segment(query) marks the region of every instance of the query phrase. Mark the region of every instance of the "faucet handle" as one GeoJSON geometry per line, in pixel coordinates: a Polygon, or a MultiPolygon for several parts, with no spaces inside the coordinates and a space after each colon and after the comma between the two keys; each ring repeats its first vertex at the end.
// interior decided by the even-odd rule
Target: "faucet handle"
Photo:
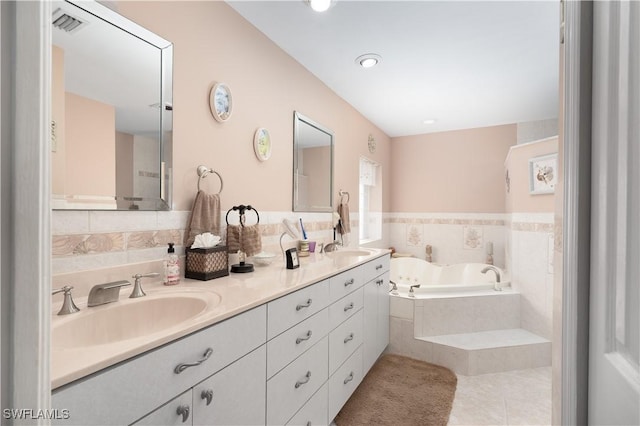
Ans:
{"type": "Polygon", "coordinates": [[[64,315],[74,313],[80,311],[80,310],[75,304],[72,298],[71,290],[75,287],[72,286],[64,286],[60,288],[52,290],[52,296],[59,293],[64,292],[64,297],[63,304],[60,310],[57,315],[64,315]]]}
{"type": "Polygon", "coordinates": [[[146,294],[143,290],[141,284],[141,279],[144,278],[156,277],[160,275],[159,273],[155,272],[143,274],[136,274],[131,277],[135,279],[134,288],[129,298],[136,298],[146,296],[146,294]]]}

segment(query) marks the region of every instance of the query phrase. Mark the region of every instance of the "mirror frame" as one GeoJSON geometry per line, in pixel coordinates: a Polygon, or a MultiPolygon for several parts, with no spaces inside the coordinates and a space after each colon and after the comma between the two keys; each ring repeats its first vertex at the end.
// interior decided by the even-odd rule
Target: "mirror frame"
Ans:
{"type": "Polygon", "coordinates": [[[294,128],[293,151],[293,173],[292,210],[295,212],[333,212],[333,182],[334,178],[333,174],[334,168],[334,135],[332,131],[298,112],[294,110],[294,128]],[[298,194],[297,168],[298,166],[298,151],[300,144],[300,131],[301,125],[308,125],[326,134],[330,137],[329,193],[329,206],[318,206],[302,207],[297,204],[298,194]]]}
{"type": "Polygon", "coordinates": [[[173,139],[173,46],[174,44],[96,1],[78,0],[62,0],[95,16],[104,22],[143,40],[159,49],[161,58],[160,65],[160,106],[160,119],[158,128],[160,160],[158,168],[161,177],[160,179],[157,198],[128,197],[120,198],[118,194],[114,194],[114,200],[122,199],[133,202],[144,201],[143,205],[135,209],[116,208],[112,209],[82,207],[77,209],[71,208],[53,208],[53,210],[79,210],[150,211],[167,211],[172,209],[173,139]]]}

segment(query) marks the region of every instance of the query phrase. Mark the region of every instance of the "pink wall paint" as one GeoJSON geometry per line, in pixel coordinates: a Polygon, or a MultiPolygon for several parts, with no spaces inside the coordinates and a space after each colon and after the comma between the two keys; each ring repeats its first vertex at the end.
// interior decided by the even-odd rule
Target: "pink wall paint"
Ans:
{"type": "MultiPolygon", "coordinates": [[[[130,197],[134,195],[134,144],[134,137],[130,134],[120,132],[116,132],[116,193],[120,196],[125,196],[130,197]]],[[[128,208],[131,202],[119,199],[117,202],[119,208],[128,208]]]]}
{"type": "Polygon", "coordinates": [[[56,46],[52,46],[52,61],[51,80],[52,89],[51,119],[55,124],[55,149],[52,149],[51,156],[51,189],[53,194],[65,194],[65,175],[66,163],[65,134],[65,93],[64,70],[64,51],[60,48],[56,46]]]}
{"type": "MultiPolygon", "coordinates": [[[[223,2],[135,2],[123,1],[116,4],[120,13],[174,43],[174,210],[189,210],[195,196],[197,179],[196,168],[201,163],[217,170],[224,179],[224,190],[220,197],[223,211],[238,203],[249,203],[264,211],[287,211],[292,209],[293,111],[298,111],[334,131],[334,201],[340,188],[354,194],[358,193],[358,163],[360,155],[366,155],[381,164],[384,170],[390,169],[390,139],[386,135],[223,2]],[[208,103],[209,92],[215,82],[224,82],[230,87],[233,97],[233,114],[226,123],[217,123],[210,114],[208,103]],[[253,135],[259,126],[269,129],[273,145],[272,156],[267,162],[260,162],[253,153],[253,135]],[[377,141],[377,151],[373,154],[368,153],[367,142],[370,133],[377,141]]],[[[207,182],[202,188],[217,192],[218,182],[207,182]]],[[[357,210],[357,196],[351,199],[351,210],[357,210]]],[[[385,194],[389,194],[389,179],[384,179],[385,194]]],[[[387,211],[391,202],[386,195],[383,206],[387,211]]],[[[353,72],[367,72],[354,68],[353,72]]]]}
{"type": "Polygon", "coordinates": [[[529,159],[539,156],[558,152],[558,136],[535,142],[533,142],[512,147],[505,162],[505,168],[509,171],[510,187],[510,191],[506,195],[506,211],[509,213],[519,213],[523,212],[530,213],[553,213],[555,210],[555,199],[554,194],[539,194],[531,195],[529,189],[529,159]]]}
{"type": "Polygon", "coordinates": [[[395,212],[492,213],[501,213],[505,211],[505,195],[504,162],[510,147],[517,142],[516,124],[427,134],[394,138],[392,142],[392,158],[390,171],[392,188],[391,205],[395,212]]]}
{"type": "Polygon", "coordinates": [[[66,126],[66,135],[65,140],[67,157],[66,162],[65,194],[113,196],[115,192],[115,109],[111,106],[67,92],[65,98],[65,118],[68,123],[74,123],[74,126],[66,126]],[[88,175],[93,178],[87,180],[88,175]]]}

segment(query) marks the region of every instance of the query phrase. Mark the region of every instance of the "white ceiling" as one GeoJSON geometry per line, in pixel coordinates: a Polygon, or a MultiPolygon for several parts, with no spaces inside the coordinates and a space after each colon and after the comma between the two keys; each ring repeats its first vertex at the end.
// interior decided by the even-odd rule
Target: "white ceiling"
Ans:
{"type": "Polygon", "coordinates": [[[309,8],[304,0],[276,1],[226,1],[239,13],[388,135],[392,137],[556,118],[558,114],[559,48],[559,1],[470,1],[403,1],[339,0],[325,13],[316,13],[309,8]],[[376,53],[383,57],[382,63],[371,69],[363,69],[355,64],[355,58],[366,53],[376,53]],[[427,125],[422,122],[427,119],[437,119],[435,124],[427,125]]]}

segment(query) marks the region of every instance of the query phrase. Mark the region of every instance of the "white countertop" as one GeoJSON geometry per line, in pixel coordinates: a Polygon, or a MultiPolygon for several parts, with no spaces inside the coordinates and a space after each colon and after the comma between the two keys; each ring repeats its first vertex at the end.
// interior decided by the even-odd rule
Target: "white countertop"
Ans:
{"type": "MultiPolygon", "coordinates": [[[[271,266],[255,266],[255,272],[240,274],[232,273],[228,276],[207,281],[202,281],[183,278],[180,284],[175,286],[163,286],[160,281],[143,283],[143,287],[148,296],[158,295],[165,293],[203,291],[216,293],[220,298],[220,303],[190,319],[170,328],[142,337],[103,344],[72,348],[58,348],[53,338],[51,352],[51,385],[54,389],[118,363],[263,304],[277,298],[389,253],[386,249],[365,249],[372,253],[367,256],[352,256],[341,258],[331,258],[329,254],[313,253],[308,257],[300,257],[300,268],[289,270],[285,268],[284,259],[276,258],[271,266]]],[[[52,328],[67,321],[78,320],[83,315],[88,315],[96,310],[107,309],[119,303],[127,303],[131,286],[121,290],[120,301],[87,309],[85,297],[75,301],[81,312],[62,316],[55,315],[60,306],[53,306],[52,328]]]]}

